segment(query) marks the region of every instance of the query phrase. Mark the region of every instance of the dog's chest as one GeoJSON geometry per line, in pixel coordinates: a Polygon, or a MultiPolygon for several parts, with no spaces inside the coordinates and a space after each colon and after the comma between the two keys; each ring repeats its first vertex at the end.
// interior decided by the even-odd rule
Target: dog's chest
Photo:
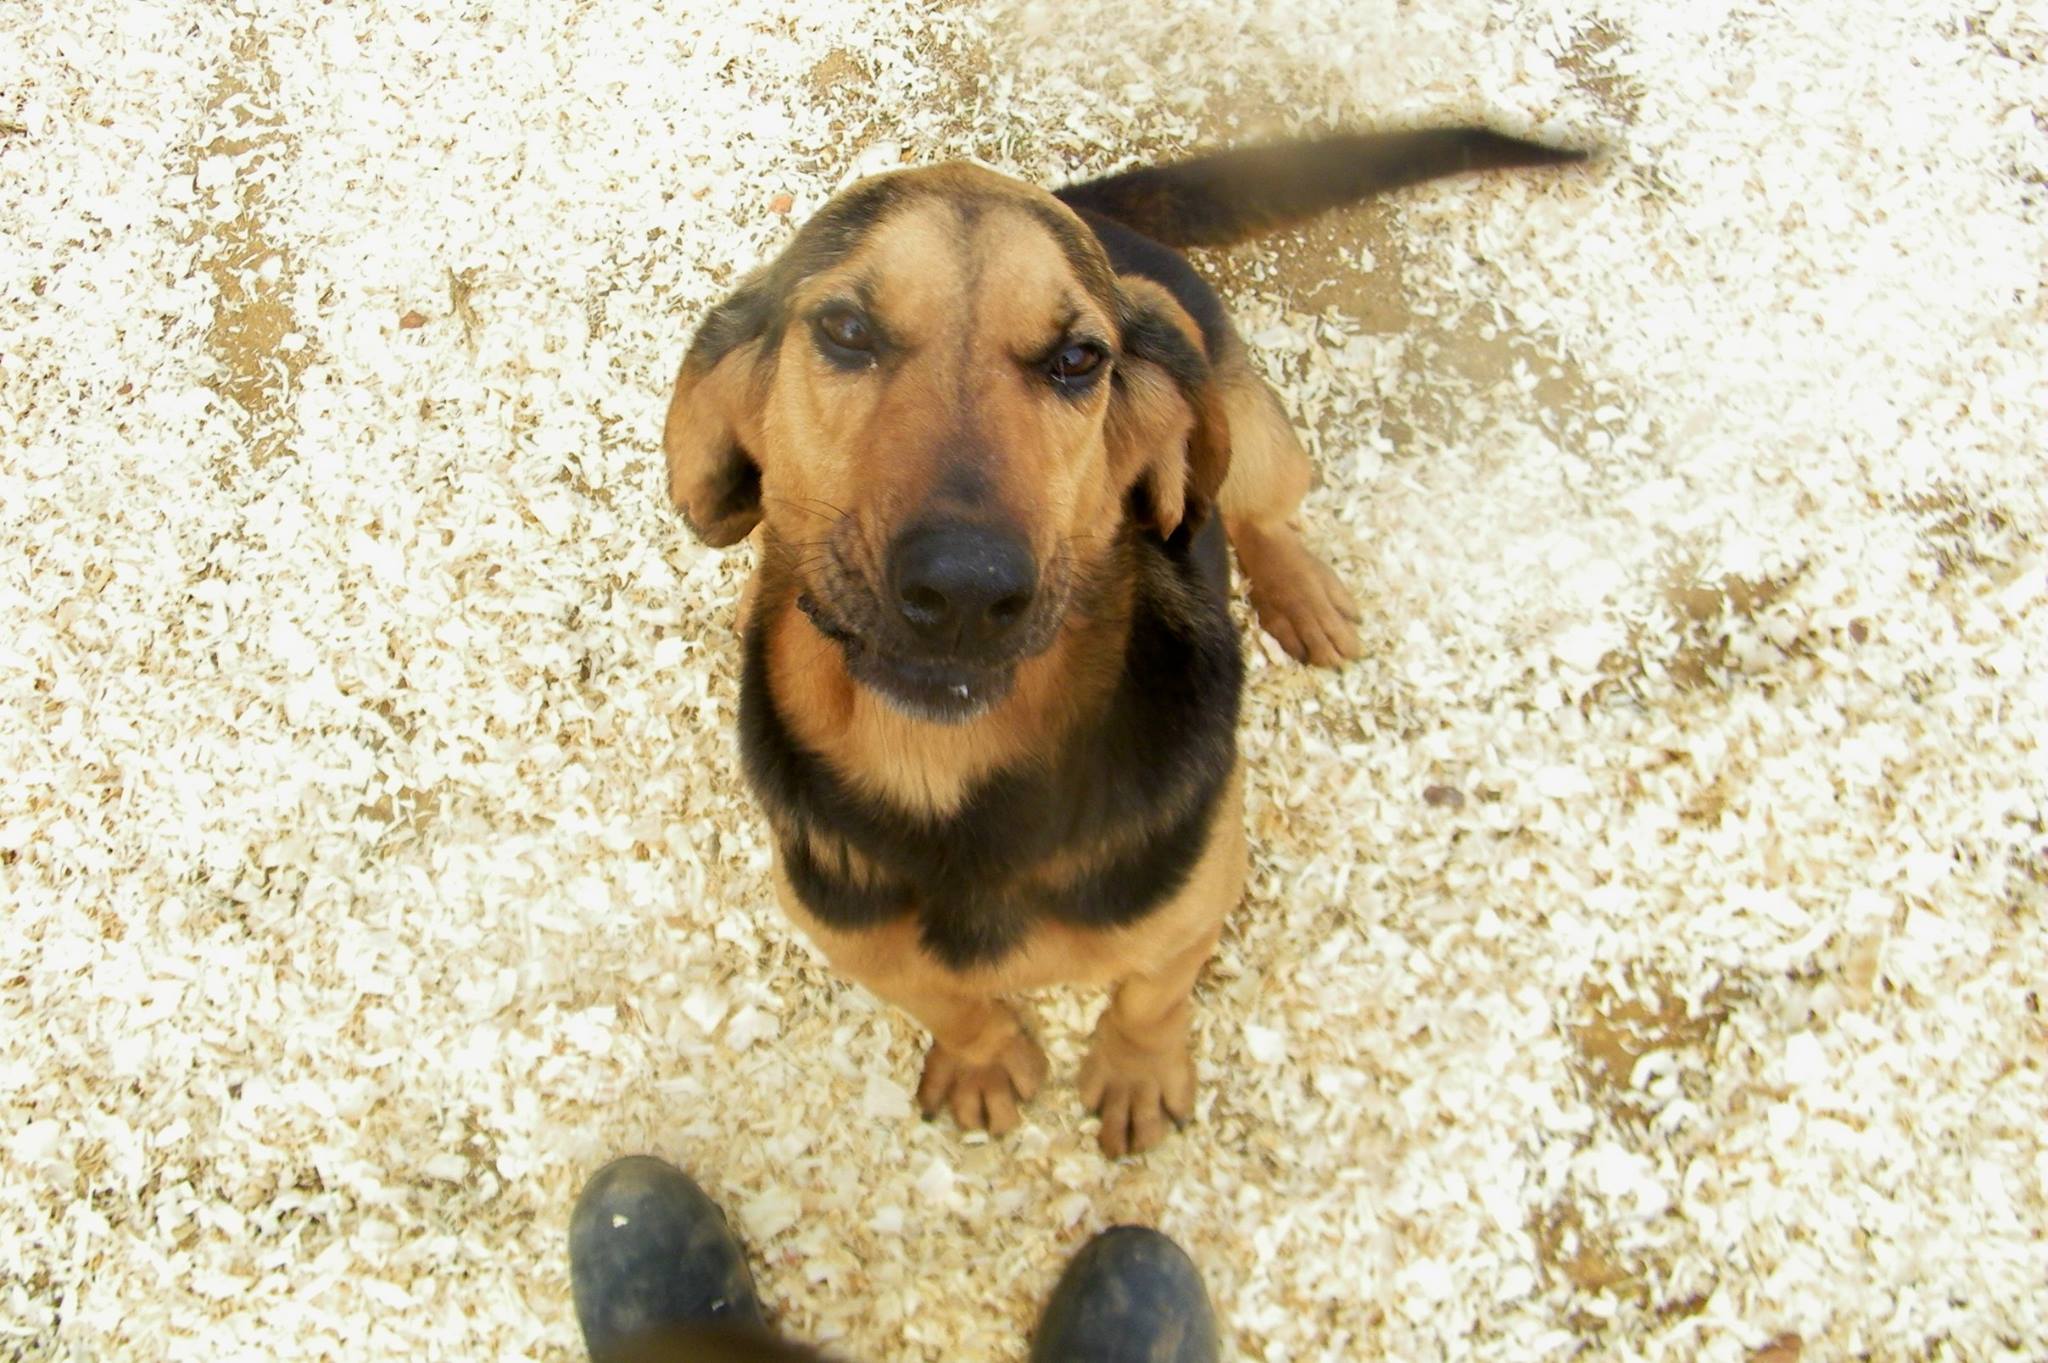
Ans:
{"type": "Polygon", "coordinates": [[[884,829],[875,815],[851,822],[798,820],[779,829],[778,846],[783,872],[806,909],[830,927],[852,931],[913,919],[924,951],[953,969],[995,964],[1019,948],[1037,927],[1049,924],[1097,930],[1125,927],[1151,913],[1184,884],[1207,845],[1221,783],[1201,779],[1169,805],[1145,811],[1154,817],[1113,819],[1104,807],[1093,820],[1047,783],[1026,782],[984,790],[951,820],[921,825],[909,819],[884,829]]]}
{"type": "Polygon", "coordinates": [[[775,826],[782,870],[807,911],[832,928],[850,932],[914,919],[923,950],[956,970],[999,963],[1046,923],[1089,929],[1121,928],[1151,913],[1183,886],[1208,842],[1219,797],[1233,769],[1241,666],[1225,603],[1192,561],[1183,561],[1160,592],[1142,593],[1132,615],[1122,674],[1104,711],[1070,737],[1054,761],[995,772],[981,781],[945,816],[909,812],[857,790],[831,764],[796,738],[778,711],[763,630],[750,630],[741,698],[741,740],[748,778],[775,826]]]}

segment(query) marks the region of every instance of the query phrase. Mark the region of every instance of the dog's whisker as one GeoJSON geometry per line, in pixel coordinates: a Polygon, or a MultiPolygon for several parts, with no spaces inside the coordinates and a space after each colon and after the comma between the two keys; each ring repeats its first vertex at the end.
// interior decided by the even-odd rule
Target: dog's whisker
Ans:
{"type": "Polygon", "coordinates": [[[764,495],[761,500],[765,503],[789,507],[822,520],[845,519],[849,513],[844,509],[824,499],[811,497],[769,497],[764,495]],[[820,512],[819,507],[826,508],[820,512]]]}

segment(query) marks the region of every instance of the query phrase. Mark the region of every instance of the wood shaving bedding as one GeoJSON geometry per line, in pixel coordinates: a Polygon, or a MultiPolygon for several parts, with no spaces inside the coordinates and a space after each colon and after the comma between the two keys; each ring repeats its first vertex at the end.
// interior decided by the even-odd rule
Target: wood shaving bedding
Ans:
{"type": "MultiPolygon", "coordinates": [[[[0,1358],[577,1358],[563,1231],[579,1182],[612,1154],[651,1149],[689,1167],[734,1213],[780,1321],[853,1357],[1012,1359],[1066,1255],[1112,1221],[1157,1223],[1195,1254],[1241,1358],[2039,1359],[2048,1354],[2048,1145],[2043,1145],[2048,619],[2040,413],[2048,409],[2043,16],[2023,3],[1850,5],[1194,0],[1167,13],[1043,5],[405,6],[68,2],[0,10],[0,1307],[0,1358]],[[735,767],[732,608],[745,563],[698,549],[662,502],[657,432],[667,379],[700,312],[854,172],[965,155],[1049,183],[1215,141],[1346,123],[1459,117],[1608,145],[1591,172],[1440,184],[1207,264],[1303,425],[1323,474],[1310,535],[1369,606],[1372,656],[1331,676],[1250,644],[1251,890],[1199,992],[1199,1119],[1152,1157],[1105,1165],[1065,1082],[1001,1145],[910,1115],[921,1035],[823,967],[773,908],[764,835],[735,767]]],[[[1055,1072],[1070,1077],[1098,1000],[1064,992],[1041,1001],[1055,1072]]]]}

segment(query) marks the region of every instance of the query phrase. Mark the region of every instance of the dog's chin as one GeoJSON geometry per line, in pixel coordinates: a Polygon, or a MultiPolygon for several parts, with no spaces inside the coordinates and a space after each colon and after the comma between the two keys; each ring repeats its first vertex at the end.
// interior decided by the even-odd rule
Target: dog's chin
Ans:
{"type": "Polygon", "coordinates": [[[844,648],[849,673],[855,682],[874,692],[893,708],[911,718],[937,724],[961,724],[979,717],[1005,698],[1014,686],[1014,667],[983,668],[945,661],[893,657],[857,645],[844,648]]]}
{"type": "Polygon", "coordinates": [[[985,666],[960,660],[918,658],[885,651],[835,622],[808,593],[799,597],[797,605],[825,637],[840,649],[849,677],[913,720],[943,724],[960,724],[975,719],[1003,700],[1015,685],[1015,662],[985,666]]]}

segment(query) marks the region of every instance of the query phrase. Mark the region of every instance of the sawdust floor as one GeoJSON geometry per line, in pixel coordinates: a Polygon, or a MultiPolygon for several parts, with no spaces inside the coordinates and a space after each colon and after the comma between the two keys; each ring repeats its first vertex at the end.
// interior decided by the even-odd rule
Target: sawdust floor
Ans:
{"type": "Polygon", "coordinates": [[[651,1149],[684,1163],[731,1208],[783,1325],[860,1358],[1018,1358],[1036,1306],[1072,1248],[1111,1221],[1160,1224],[1196,1254],[1240,1358],[2029,1359],[2048,1356],[2048,1150],[2043,1141],[2048,570],[2043,561],[2045,34],[2023,5],[1725,7],[1203,3],[1071,13],[1051,7],[546,5],[512,18],[457,6],[124,4],[107,0],[0,13],[0,1247],[0,1358],[576,1358],[562,1231],[580,1180],[613,1154],[651,1149]],[[1479,117],[1611,149],[1588,171],[1437,185],[1203,260],[1299,419],[1324,476],[1306,523],[1368,607],[1371,656],[1331,676],[1250,645],[1251,889],[1199,991],[1199,1118],[1149,1158],[1105,1164],[1070,1087],[1095,1000],[1039,1001],[1056,1081],[1001,1144],[914,1120],[915,1028],[825,971],[772,908],[765,841],[734,764],[732,609],[745,564],[695,547],[660,499],[663,388],[695,318],[854,171],[967,155],[1046,183],[1205,143],[1332,125],[1479,117]]]}

